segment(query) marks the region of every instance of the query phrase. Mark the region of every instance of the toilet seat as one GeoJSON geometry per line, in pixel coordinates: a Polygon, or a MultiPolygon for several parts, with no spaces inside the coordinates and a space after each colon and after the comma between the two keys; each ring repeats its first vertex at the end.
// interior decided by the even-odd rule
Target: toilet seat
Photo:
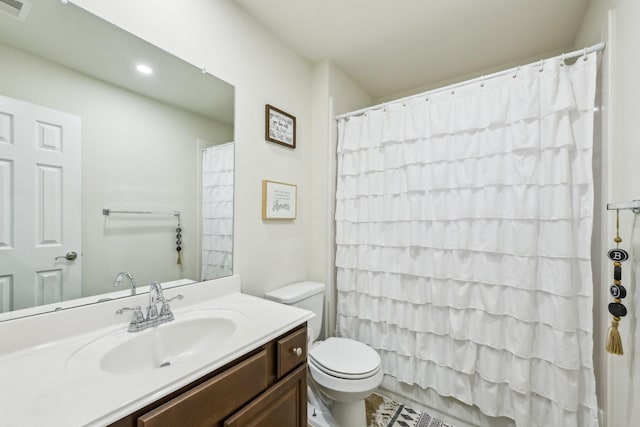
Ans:
{"type": "Polygon", "coordinates": [[[315,363],[311,361],[308,365],[310,376],[313,381],[319,388],[323,394],[332,400],[345,402],[363,399],[378,388],[384,375],[381,367],[371,376],[362,379],[344,378],[331,375],[319,369],[315,363]]]}
{"type": "Polygon", "coordinates": [[[330,376],[337,378],[351,380],[356,380],[369,378],[374,376],[381,370],[381,362],[380,357],[377,352],[365,344],[348,338],[331,337],[317,345],[313,346],[309,354],[309,363],[322,372],[330,376]]]}

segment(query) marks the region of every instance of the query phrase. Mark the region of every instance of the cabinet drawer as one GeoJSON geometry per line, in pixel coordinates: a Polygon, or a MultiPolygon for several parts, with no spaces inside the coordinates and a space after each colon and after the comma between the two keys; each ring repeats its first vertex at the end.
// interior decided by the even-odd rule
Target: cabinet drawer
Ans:
{"type": "Polygon", "coordinates": [[[265,392],[224,422],[224,427],[307,427],[306,364],[305,363],[292,373],[265,392]]]}
{"type": "Polygon", "coordinates": [[[268,359],[266,349],[222,373],[201,384],[138,418],[138,427],[180,426],[185,427],[208,426],[215,425],[231,414],[237,409],[267,389],[268,381],[268,359]]]}
{"type": "Polygon", "coordinates": [[[297,366],[306,361],[307,355],[307,328],[305,327],[295,331],[288,335],[282,338],[277,340],[276,344],[277,354],[277,370],[276,374],[277,380],[281,378],[297,366]],[[298,356],[297,351],[301,351],[298,356]]]}

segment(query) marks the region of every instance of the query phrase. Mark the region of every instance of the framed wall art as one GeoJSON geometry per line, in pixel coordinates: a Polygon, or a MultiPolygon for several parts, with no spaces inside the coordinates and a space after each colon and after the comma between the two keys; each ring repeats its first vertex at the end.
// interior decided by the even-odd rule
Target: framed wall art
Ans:
{"type": "Polygon", "coordinates": [[[297,209],[297,187],[296,185],[267,180],[262,180],[262,220],[291,220],[296,219],[297,209]]]}
{"type": "Polygon", "coordinates": [[[283,145],[292,148],[296,148],[296,117],[268,104],[265,107],[265,139],[268,141],[283,145]]]}

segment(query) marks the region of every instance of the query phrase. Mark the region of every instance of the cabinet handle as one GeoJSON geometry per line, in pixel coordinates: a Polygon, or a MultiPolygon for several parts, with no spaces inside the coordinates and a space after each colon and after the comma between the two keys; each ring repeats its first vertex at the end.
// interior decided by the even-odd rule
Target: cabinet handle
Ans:
{"type": "Polygon", "coordinates": [[[296,348],[291,348],[291,352],[296,356],[301,356],[303,351],[302,352],[302,348],[298,347],[294,347],[296,348]]]}

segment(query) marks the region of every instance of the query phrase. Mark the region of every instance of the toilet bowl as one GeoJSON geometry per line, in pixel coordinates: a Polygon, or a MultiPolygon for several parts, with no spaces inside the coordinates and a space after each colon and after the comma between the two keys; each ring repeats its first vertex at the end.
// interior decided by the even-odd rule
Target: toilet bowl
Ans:
{"type": "Polygon", "coordinates": [[[321,393],[332,401],[331,412],[340,426],[366,427],[366,413],[364,399],[377,389],[383,378],[379,354],[363,343],[351,339],[331,337],[315,346],[309,352],[308,367],[311,378],[321,393]]]}
{"type": "MultiPolygon", "coordinates": [[[[324,398],[329,400],[330,412],[329,425],[337,423],[339,427],[366,427],[366,413],[364,399],[374,391],[382,383],[383,376],[380,357],[377,352],[365,344],[348,338],[330,337],[323,341],[316,341],[322,324],[325,284],[316,282],[300,282],[276,289],[264,295],[267,299],[313,311],[317,315],[309,322],[308,329],[309,341],[308,358],[309,379],[313,388],[317,389],[324,398]]],[[[311,404],[314,408],[323,403],[315,395],[311,404]]],[[[308,413],[309,422],[314,425],[308,413]]]]}

